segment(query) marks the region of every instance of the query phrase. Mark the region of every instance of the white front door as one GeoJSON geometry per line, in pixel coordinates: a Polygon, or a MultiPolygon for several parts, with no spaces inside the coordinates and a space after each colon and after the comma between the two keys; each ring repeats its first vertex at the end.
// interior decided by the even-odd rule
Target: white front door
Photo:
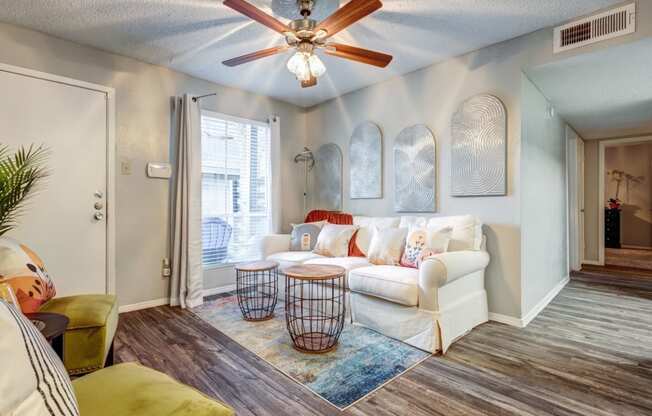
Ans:
{"type": "Polygon", "coordinates": [[[106,224],[107,186],[107,93],[42,78],[9,72],[0,68],[0,143],[14,149],[32,144],[44,145],[50,153],[46,163],[51,175],[39,186],[39,191],[28,204],[17,228],[7,234],[33,249],[42,259],[52,278],[59,296],[89,293],[107,293],[107,228],[106,224]]]}

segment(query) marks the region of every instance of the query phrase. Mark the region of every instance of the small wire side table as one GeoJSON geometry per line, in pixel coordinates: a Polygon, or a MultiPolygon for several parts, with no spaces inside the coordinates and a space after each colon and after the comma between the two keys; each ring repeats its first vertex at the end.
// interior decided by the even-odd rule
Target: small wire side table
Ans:
{"type": "Polygon", "coordinates": [[[286,275],[285,298],[285,305],[286,325],[295,349],[308,353],[324,353],[332,350],[336,347],[345,322],[345,269],[338,266],[314,265],[300,265],[284,269],[282,273],[286,275]]]}
{"type": "Polygon", "coordinates": [[[244,319],[248,321],[263,321],[271,319],[273,316],[278,297],[278,263],[271,261],[260,261],[251,263],[239,264],[235,266],[236,274],[237,300],[244,319]]]}

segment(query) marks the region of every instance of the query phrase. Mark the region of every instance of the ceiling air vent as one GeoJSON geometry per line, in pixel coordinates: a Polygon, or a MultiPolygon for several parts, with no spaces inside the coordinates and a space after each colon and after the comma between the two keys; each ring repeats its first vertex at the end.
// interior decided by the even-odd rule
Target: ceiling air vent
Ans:
{"type": "Polygon", "coordinates": [[[581,47],[601,41],[634,33],[636,29],[636,3],[627,5],[614,9],[555,28],[554,33],[554,53],[557,53],[581,47]]]}

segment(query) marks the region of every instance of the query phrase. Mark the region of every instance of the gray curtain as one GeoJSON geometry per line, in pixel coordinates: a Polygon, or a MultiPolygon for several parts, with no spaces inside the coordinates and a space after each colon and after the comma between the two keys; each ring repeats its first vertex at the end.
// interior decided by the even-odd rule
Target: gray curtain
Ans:
{"type": "Polygon", "coordinates": [[[203,288],[201,250],[201,121],[199,104],[192,101],[192,97],[186,94],[182,97],[174,99],[173,107],[174,151],[175,157],[171,207],[172,207],[171,218],[171,259],[172,273],[170,287],[170,304],[184,308],[200,305],[203,300],[202,292],[203,288]]]}

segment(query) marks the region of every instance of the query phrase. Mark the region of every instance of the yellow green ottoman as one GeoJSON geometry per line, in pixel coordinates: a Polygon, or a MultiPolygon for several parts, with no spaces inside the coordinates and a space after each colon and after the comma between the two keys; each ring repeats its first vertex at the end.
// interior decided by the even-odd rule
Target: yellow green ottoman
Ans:
{"type": "Polygon", "coordinates": [[[134,363],[125,363],[106,368],[74,380],[73,385],[79,406],[81,416],[208,416],[230,416],[235,414],[232,409],[208,397],[196,390],[180,383],[168,376],[159,372],[134,363]]]}
{"type": "Polygon", "coordinates": [[[51,299],[40,308],[40,312],[50,312],[64,315],[69,318],[69,324],[64,336],[64,364],[70,375],[77,375],[91,372],[112,364],[113,354],[113,340],[118,324],[118,308],[116,297],[112,295],[80,295],[51,299]]]}

